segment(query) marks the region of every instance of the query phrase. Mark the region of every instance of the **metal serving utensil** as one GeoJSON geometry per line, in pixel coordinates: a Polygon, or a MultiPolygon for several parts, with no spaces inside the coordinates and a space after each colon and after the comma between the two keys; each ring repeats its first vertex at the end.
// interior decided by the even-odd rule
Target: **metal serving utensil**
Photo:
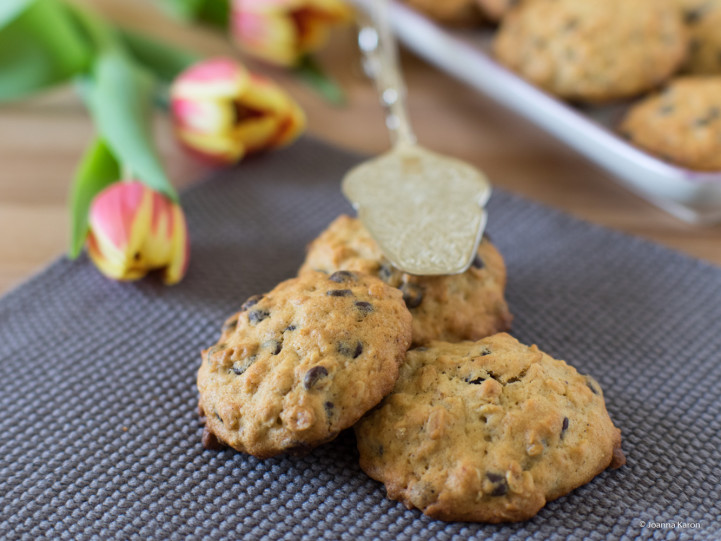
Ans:
{"type": "Polygon", "coordinates": [[[393,145],[390,151],[351,170],[342,181],[342,191],[357,210],[359,218],[393,265],[406,272],[418,275],[440,275],[461,273],[468,269],[474,258],[487,221],[484,207],[491,195],[491,187],[485,175],[472,166],[459,160],[434,153],[418,145],[410,124],[405,103],[405,88],[399,66],[398,49],[390,27],[387,0],[373,0],[371,12],[373,23],[363,26],[359,33],[359,44],[364,56],[364,66],[369,76],[373,78],[386,111],[386,121],[393,145]]]}

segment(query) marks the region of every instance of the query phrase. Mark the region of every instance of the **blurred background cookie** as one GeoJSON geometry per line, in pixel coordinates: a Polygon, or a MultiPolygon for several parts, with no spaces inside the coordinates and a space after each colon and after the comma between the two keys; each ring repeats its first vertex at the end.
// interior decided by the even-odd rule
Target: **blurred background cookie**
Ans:
{"type": "Polygon", "coordinates": [[[676,79],[663,91],[644,99],[631,108],[622,122],[620,132],[636,145],[670,162],[690,168],[701,170],[721,170],[721,76],[689,76],[676,79]]]}
{"type": "Polygon", "coordinates": [[[428,347],[409,351],[396,385],[390,395],[355,426],[362,470],[385,484],[389,496],[434,518],[446,520],[496,522],[525,520],[536,514],[546,503],[589,481],[608,467],[617,467],[625,462],[621,449],[621,434],[609,418],[600,387],[593,379],[582,376],[572,367],[541,352],[536,346],[528,347],[506,334],[502,333],[476,342],[450,343],[434,342],[428,347]]]}
{"type": "Polygon", "coordinates": [[[519,3],[520,0],[476,0],[481,10],[485,17],[492,21],[497,22],[514,6],[519,3]]]}
{"type": "Polygon", "coordinates": [[[684,71],[696,74],[721,74],[721,0],[676,0],[682,9],[685,22],[690,36],[689,53],[688,58],[684,66],[684,71]]]}
{"type": "Polygon", "coordinates": [[[464,274],[445,276],[416,276],[401,272],[390,264],[368,232],[357,219],[342,214],[320,236],[309,245],[307,256],[300,273],[316,270],[332,273],[341,269],[357,271],[377,276],[390,285],[400,289],[413,318],[413,344],[420,345],[432,340],[446,340],[450,341],[476,339],[509,329],[512,318],[504,297],[506,281],[506,268],[502,257],[486,236],[480,244],[477,255],[472,265],[464,274]]]}
{"type": "Polygon", "coordinates": [[[437,21],[446,24],[458,26],[472,26],[480,24],[483,20],[481,13],[474,0],[403,0],[406,4],[437,21]]]}
{"type": "Polygon", "coordinates": [[[509,12],[503,20],[494,43],[494,53],[501,62],[534,84],[564,99],[591,102],[601,102],[630,97],[658,86],[675,72],[685,57],[687,46],[686,31],[678,7],[670,0],[531,0],[521,3],[509,12]]]}

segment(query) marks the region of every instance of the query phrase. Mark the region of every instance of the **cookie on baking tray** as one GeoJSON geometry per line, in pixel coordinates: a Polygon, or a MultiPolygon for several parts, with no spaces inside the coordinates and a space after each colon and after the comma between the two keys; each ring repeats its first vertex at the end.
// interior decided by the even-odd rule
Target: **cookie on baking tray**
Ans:
{"type": "Polygon", "coordinates": [[[695,74],[721,74],[721,0],[676,0],[681,7],[690,38],[689,51],[688,57],[684,65],[684,71],[695,74]]]}
{"type": "Polygon", "coordinates": [[[409,351],[396,386],[380,405],[361,420],[355,427],[362,469],[372,477],[384,483],[389,497],[401,501],[409,508],[418,508],[431,517],[444,520],[498,522],[525,520],[536,514],[546,503],[588,482],[608,467],[618,467],[625,462],[621,449],[621,435],[608,416],[600,386],[592,378],[579,375],[574,368],[541,352],[536,346],[526,347],[504,332],[477,342],[450,343],[434,342],[427,347],[409,351]]]}
{"type": "Polygon", "coordinates": [[[494,51],[498,60],[537,86],[564,99],[591,102],[601,102],[631,97],[654,88],[669,78],[684,60],[687,49],[687,36],[680,11],[673,0],[535,0],[521,3],[509,11],[503,20],[494,42],[494,51]]]}
{"type": "Polygon", "coordinates": [[[663,91],[640,101],[629,110],[621,124],[620,130],[632,143],[665,160],[688,168],[700,170],[721,170],[721,75],[715,76],[689,76],[676,79],[663,91]]]}
{"type": "Polygon", "coordinates": [[[476,25],[482,21],[482,17],[480,11],[477,6],[475,0],[403,0],[406,4],[433,19],[444,24],[448,24],[458,26],[471,26],[476,25]]]}
{"type": "Polygon", "coordinates": [[[300,270],[301,274],[318,270],[330,273],[343,269],[371,274],[400,290],[413,318],[413,344],[422,344],[432,340],[456,341],[481,338],[509,328],[512,318],[505,300],[506,271],[503,258],[486,236],[480,243],[477,256],[469,269],[464,274],[444,276],[415,276],[399,271],[386,260],[377,244],[358,219],[342,214],[322,234],[309,245],[306,259],[300,270]]]}
{"type": "Polygon", "coordinates": [[[520,2],[518,0],[476,0],[476,1],[482,12],[490,21],[500,21],[510,9],[520,2]]]}
{"type": "Polygon", "coordinates": [[[411,317],[399,291],[374,277],[342,271],[331,275],[313,272],[281,283],[268,293],[248,298],[239,312],[227,320],[218,344],[202,352],[203,359],[198,375],[199,409],[205,420],[204,445],[211,448],[219,443],[262,458],[285,452],[306,449],[333,439],[342,430],[352,425],[392,389],[411,338],[411,317]]]}

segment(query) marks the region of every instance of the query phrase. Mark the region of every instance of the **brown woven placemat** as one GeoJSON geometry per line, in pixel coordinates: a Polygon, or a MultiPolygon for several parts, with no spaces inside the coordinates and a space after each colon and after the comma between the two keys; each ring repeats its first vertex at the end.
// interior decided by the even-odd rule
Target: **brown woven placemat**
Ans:
{"type": "Polygon", "coordinates": [[[87,260],[60,260],[0,301],[0,539],[395,539],[721,539],[721,270],[652,244],[591,225],[499,190],[491,199],[489,232],[508,261],[508,298],[515,317],[513,334],[594,375],[605,389],[609,412],[622,431],[629,464],[548,505],[531,521],[517,525],[449,524],[432,520],[385,498],[385,490],[361,472],[351,431],[304,457],[260,460],[231,451],[203,451],[196,411],[195,374],[200,362],[199,350],[216,340],[221,322],[249,295],[262,292],[294,274],[303,257],[304,246],[338,214],[350,210],[339,193],[339,178],[360,158],[306,138],[289,149],[250,160],[191,189],[183,197],[192,236],[192,262],[184,283],[168,289],[152,278],[133,284],[114,283],[99,275],[87,260]]]}

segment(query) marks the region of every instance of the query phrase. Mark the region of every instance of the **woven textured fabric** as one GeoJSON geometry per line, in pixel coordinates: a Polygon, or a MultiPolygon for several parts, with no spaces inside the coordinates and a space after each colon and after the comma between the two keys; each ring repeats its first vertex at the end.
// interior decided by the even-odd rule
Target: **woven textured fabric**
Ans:
{"type": "Polygon", "coordinates": [[[498,190],[490,202],[490,234],[506,259],[509,273],[508,298],[515,317],[513,335],[595,376],[604,388],[610,415],[623,434],[628,466],[601,475],[589,484],[548,505],[531,521],[510,526],[438,522],[387,499],[383,487],[359,470],[352,430],[301,458],[283,457],[263,461],[231,451],[202,450],[195,381],[201,350],[216,341],[222,323],[249,295],[266,291],[295,273],[304,255],[304,246],[340,213],[351,211],[339,192],[339,179],[359,158],[306,138],[287,150],[252,159],[191,189],[182,197],[192,236],[192,261],[186,278],[179,287],[165,288],[155,277],[131,284],[114,283],[101,276],[85,258],[73,263],[62,259],[0,301],[0,539],[12,539],[360,539],[721,539],[721,270],[663,248],[595,226],[498,190]]]}

